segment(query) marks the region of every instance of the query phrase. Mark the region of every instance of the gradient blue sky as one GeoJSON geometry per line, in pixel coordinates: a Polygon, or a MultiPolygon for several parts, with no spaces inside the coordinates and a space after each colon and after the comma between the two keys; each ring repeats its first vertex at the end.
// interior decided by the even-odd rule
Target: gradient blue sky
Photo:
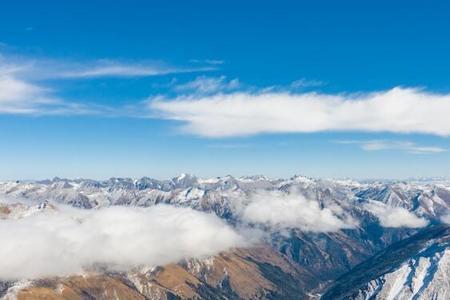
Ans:
{"type": "MultiPolygon", "coordinates": [[[[189,127],[189,113],[153,106],[154,98],[163,103],[188,100],[187,104],[203,99],[207,103],[215,103],[212,98],[239,95],[246,97],[270,94],[274,111],[290,112],[290,104],[284,107],[283,97],[308,94],[327,95],[343,97],[345,102],[361,96],[365,101],[372,92],[383,93],[399,87],[423,98],[439,95],[441,111],[450,103],[450,2],[445,1],[36,1],[4,1],[0,6],[0,179],[37,179],[57,176],[98,178],[148,176],[166,179],[183,172],[206,176],[264,174],[285,177],[297,174],[321,177],[396,178],[450,175],[450,160],[448,130],[450,123],[438,122],[428,131],[411,121],[412,130],[392,129],[387,125],[378,130],[366,130],[361,123],[344,131],[338,126],[306,132],[299,124],[296,130],[276,129],[261,117],[258,130],[223,134],[207,130],[212,119],[199,124],[206,127],[206,133],[194,126],[189,127]]],[[[433,114],[423,108],[418,107],[415,117],[433,120],[433,114]]],[[[242,118],[239,112],[233,112],[237,99],[224,100],[225,109],[242,118]]],[[[248,128],[254,127],[248,119],[238,119],[248,128]]]]}

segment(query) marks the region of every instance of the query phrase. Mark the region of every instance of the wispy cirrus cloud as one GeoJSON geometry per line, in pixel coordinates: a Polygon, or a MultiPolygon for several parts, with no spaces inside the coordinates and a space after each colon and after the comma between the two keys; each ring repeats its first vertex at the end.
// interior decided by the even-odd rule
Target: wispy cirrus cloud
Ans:
{"type": "Polygon", "coordinates": [[[436,94],[412,88],[402,88],[398,87],[390,90],[363,94],[328,94],[312,92],[308,93],[274,92],[245,92],[219,93],[211,95],[185,95],[166,99],[162,97],[149,100],[149,108],[158,113],[160,118],[175,120],[181,122],[181,129],[188,133],[208,137],[221,137],[242,136],[269,133],[305,133],[329,131],[387,132],[398,133],[418,133],[445,136],[450,135],[450,120],[447,115],[450,110],[450,94],[436,94]]]}
{"type": "Polygon", "coordinates": [[[319,87],[325,85],[325,82],[318,80],[312,80],[304,78],[302,78],[292,82],[290,85],[291,88],[297,89],[310,87],[312,88],[319,87]]]}
{"type": "Polygon", "coordinates": [[[337,143],[342,144],[352,144],[360,146],[362,150],[369,151],[378,151],[389,150],[402,151],[413,154],[429,154],[446,152],[448,150],[442,147],[434,146],[429,146],[419,145],[413,142],[409,141],[401,141],[379,140],[367,140],[363,141],[353,140],[341,141],[337,141],[337,143]]]}
{"type": "Polygon", "coordinates": [[[126,63],[118,61],[108,60],[101,60],[81,65],[75,66],[70,70],[63,70],[60,74],[61,77],[78,79],[85,78],[108,77],[143,77],[182,73],[213,71],[215,68],[209,66],[205,67],[191,68],[193,67],[183,68],[172,67],[160,64],[144,63],[126,63]]]}
{"type": "Polygon", "coordinates": [[[7,71],[11,74],[30,80],[63,79],[83,79],[107,77],[143,77],[158,76],[170,74],[197,72],[204,72],[217,69],[210,65],[204,64],[201,66],[176,67],[159,61],[126,61],[110,59],[82,60],[70,60],[39,58],[34,58],[14,56],[5,56],[0,55],[0,70],[7,71]]]}
{"type": "Polygon", "coordinates": [[[15,56],[7,56],[0,54],[0,114],[64,115],[101,114],[113,115],[126,113],[126,109],[95,104],[95,101],[90,103],[68,100],[58,96],[58,89],[48,87],[47,80],[64,80],[71,79],[75,80],[110,77],[140,77],[213,70],[211,66],[193,68],[189,67],[181,68],[169,66],[163,63],[149,62],[135,62],[129,63],[112,60],[99,60],[78,62],[70,60],[39,59],[15,56]]]}
{"type": "Polygon", "coordinates": [[[123,113],[123,109],[105,106],[94,103],[81,103],[63,99],[57,96],[54,90],[43,85],[21,79],[10,74],[0,73],[0,114],[32,115],[36,116],[49,115],[96,115],[100,114],[115,115],[123,113]]]}
{"type": "Polygon", "coordinates": [[[201,76],[197,76],[194,80],[187,82],[175,85],[174,88],[175,91],[183,93],[193,93],[206,94],[222,92],[227,92],[235,90],[240,87],[240,83],[238,79],[227,80],[226,76],[213,77],[201,76]]]}
{"type": "Polygon", "coordinates": [[[19,114],[23,115],[28,114],[38,115],[75,114],[91,114],[100,108],[100,106],[94,105],[90,106],[83,104],[65,101],[53,95],[52,90],[20,79],[13,76],[0,73],[0,114],[19,114]]]}
{"type": "Polygon", "coordinates": [[[191,59],[190,62],[193,63],[202,64],[217,65],[221,65],[225,63],[223,60],[215,59],[191,59]]]}

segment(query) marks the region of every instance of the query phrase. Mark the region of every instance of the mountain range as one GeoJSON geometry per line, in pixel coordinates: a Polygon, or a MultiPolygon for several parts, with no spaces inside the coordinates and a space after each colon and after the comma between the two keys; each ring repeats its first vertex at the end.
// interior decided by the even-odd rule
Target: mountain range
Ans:
{"type": "Polygon", "coordinates": [[[62,214],[68,206],[84,211],[100,211],[110,207],[145,208],[164,206],[190,209],[216,218],[243,236],[248,243],[230,247],[213,255],[197,257],[188,257],[161,265],[144,265],[126,270],[112,270],[106,266],[87,266],[83,273],[39,278],[3,278],[0,284],[0,296],[6,299],[276,299],[450,299],[450,247],[450,180],[366,181],[319,179],[297,176],[287,179],[273,179],[263,176],[235,177],[229,176],[205,179],[185,174],[168,180],[117,178],[107,180],[71,179],[56,178],[42,181],[0,181],[0,223],[29,219],[40,214],[62,214]]]}

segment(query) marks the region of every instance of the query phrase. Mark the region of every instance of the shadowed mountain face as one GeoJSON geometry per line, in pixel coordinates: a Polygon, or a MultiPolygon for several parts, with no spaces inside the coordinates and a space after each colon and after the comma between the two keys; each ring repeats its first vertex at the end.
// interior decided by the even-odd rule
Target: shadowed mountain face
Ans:
{"type": "MultiPolygon", "coordinates": [[[[178,263],[129,272],[89,272],[84,275],[28,281],[4,282],[0,284],[0,294],[7,298],[15,295],[20,299],[110,299],[114,297],[121,299],[256,299],[298,299],[319,298],[322,293],[326,300],[352,297],[356,299],[394,299],[388,295],[409,295],[405,290],[412,290],[410,299],[426,299],[432,288],[437,289],[435,282],[447,292],[449,279],[436,280],[444,270],[436,267],[444,264],[448,246],[444,241],[448,230],[438,225],[450,213],[450,182],[360,182],[329,180],[317,180],[298,176],[288,179],[269,179],[263,176],[236,178],[229,176],[221,178],[201,179],[186,174],[170,180],[158,180],[143,178],[137,180],[116,178],[105,181],[56,179],[39,182],[0,182],[0,219],[17,219],[45,210],[58,210],[57,205],[64,204],[88,210],[112,206],[141,207],[152,207],[159,204],[192,208],[197,211],[213,213],[233,228],[245,228],[264,232],[257,245],[223,252],[205,259],[187,259],[178,263]],[[411,278],[401,282],[402,275],[411,278]]],[[[437,299],[444,299],[445,292],[439,290],[437,299]]]]}
{"type": "Polygon", "coordinates": [[[412,236],[391,245],[357,266],[336,280],[321,299],[447,299],[450,295],[450,276],[450,225],[438,225],[427,228],[412,236]]]}

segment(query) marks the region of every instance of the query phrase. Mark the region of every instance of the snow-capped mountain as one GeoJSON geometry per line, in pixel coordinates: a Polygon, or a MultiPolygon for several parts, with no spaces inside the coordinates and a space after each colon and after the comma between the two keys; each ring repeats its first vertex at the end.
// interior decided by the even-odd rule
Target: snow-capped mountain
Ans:
{"type": "MultiPolygon", "coordinates": [[[[302,296],[298,299],[317,298],[322,294],[330,295],[343,274],[350,274],[360,264],[369,261],[391,246],[409,239],[417,239],[418,234],[447,222],[450,214],[450,182],[443,180],[384,181],[364,181],[319,179],[297,176],[287,179],[273,179],[262,176],[251,176],[236,178],[232,176],[203,179],[191,175],[183,174],[170,180],[117,178],[101,181],[85,179],[57,179],[29,182],[13,181],[0,183],[0,218],[20,218],[64,204],[83,209],[97,209],[114,206],[139,207],[152,207],[161,203],[177,207],[188,207],[198,211],[213,213],[233,227],[257,230],[265,244],[283,259],[293,263],[298,272],[305,274],[296,284],[302,287],[302,296]]],[[[424,288],[416,288],[421,280],[427,281],[427,291],[438,290],[440,295],[449,290],[447,286],[450,280],[441,274],[447,269],[433,273],[444,278],[440,280],[421,274],[427,272],[446,261],[448,244],[442,243],[438,251],[432,238],[426,235],[432,244],[421,244],[422,250],[405,254],[394,268],[385,269],[374,278],[364,277],[354,295],[361,298],[377,295],[378,299],[390,299],[394,287],[397,295],[411,295],[410,299],[426,299],[430,292],[424,292],[424,288]],[[415,285],[393,284],[406,276],[415,285]]],[[[260,258],[259,270],[264,270],[286,280],[292,277],[283,277],[278,271],[281,261],[273,255],[268,261],[260,258]]],[[[188,270],[211,288],[217,288],[220,280],[211,284],[200,274],[207,274],[207,264],[201,264],[196,274],[193,269],[188,270]]],[[[254,288],[257,290],[280,282],[272,278],[273,282],[254,288]]],[[[278,295],[292,295],[292,290],[281,290],[278,295]]],[[[249,263],[253,259],[251,255],[240,257],[249,263]]],[[[230,297],[229,299],[255,299],[251,297],[230,297]]],[[[244,291],[234,290],[235,294],[244,295],[244,291]]]]}
{"type": "Polygon", "coordinates": [[[357,266],[337,280],[322,298],[327,299],[418,299],[429,299],[444,300],[450,298],[450,257],[450,226],[446,225],[430,227],[411,237],[393,244],[368,260],[357,266]]]}
{"type": "Polygon", "coordinates": [[[0,182],[0,195],[5,199],[31,200],[36,202],[53,201],[82,208],[92,208],[113,205],[124,205],[149,206],[160,203],[165,203],[190,206],[199,209],[208,209],[213,210],[219,206],[232,210],[231,205],[237,201],[241,201],[256,191],[280,191],[288,193],[297,192],[308,198],[319,202],[324,206],[335,204],[345,208],[359,207],[371,200],[378,201],[393,207],[402,207],[412,211],[417,215],[433,220],[444,216],[450,208],[450,181],[430,182],[367,182],[363,183],[347,180],[330,180],[314,179],[301,176],[296,176],[289,179],[270,179],[264,176],[252,176],[237,178],[230,176],[206,179],[201,179],[191,175],[184,174],[169,180],[158,180],[145,177],[139,179],[121,178],[113,178],[103,181],[80,179],[73,180],[57,178],[49,180],[30,182],[13,181],[9,182],[0,182]]]}

